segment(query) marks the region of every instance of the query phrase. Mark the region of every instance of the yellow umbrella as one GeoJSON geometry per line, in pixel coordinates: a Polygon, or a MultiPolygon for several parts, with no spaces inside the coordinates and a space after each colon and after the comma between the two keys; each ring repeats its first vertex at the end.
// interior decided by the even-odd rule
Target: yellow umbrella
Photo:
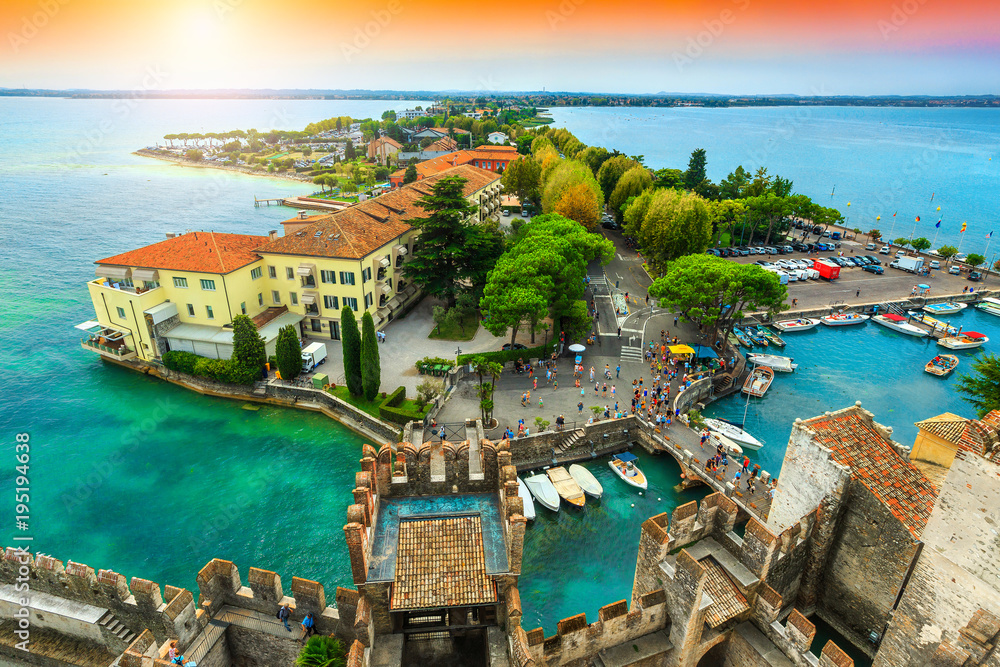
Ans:
{"type": "Polygon", "coordinates": [[[695,350],[687,345],[676,345],[668,347],[671,353],[680,354],[694,354],[695,350]]]}

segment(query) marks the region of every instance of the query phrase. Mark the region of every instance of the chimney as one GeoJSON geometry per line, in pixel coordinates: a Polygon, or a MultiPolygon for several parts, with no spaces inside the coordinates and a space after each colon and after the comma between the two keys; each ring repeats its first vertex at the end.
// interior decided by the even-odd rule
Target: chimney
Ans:
{"type": "Polygon", "coordinates": [[[270,230],[268,233],[268,237],[270,241],[274,241],[278,239],[278,234],[277,230],[270,230]]]}
{"type": "Polygon", "coordinates": [[[166,234],[166,238],[169,239],[175,238],[177,235],[176,233],[172,232],[167,232],[166,234]]]}
{"type": "Polygon", "coordinates": [[[302,209],[299,213],[299,218],[302,219],[306,219],[307,217],[307,211],[303,210],[302,209]]]}

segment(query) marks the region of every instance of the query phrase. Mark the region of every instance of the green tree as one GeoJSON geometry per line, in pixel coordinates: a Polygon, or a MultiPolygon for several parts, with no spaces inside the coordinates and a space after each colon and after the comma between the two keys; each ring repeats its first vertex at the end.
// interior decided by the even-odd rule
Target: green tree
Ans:
{"type": "Polygon", "coordinates": [[[533,252],[511,252],[503,254],[489,275],[479,307],[486,315],[482,325],[495,336],[502,336],[511,331],[511,346],[515,343],[520,326],[529,324],[533,343],[537,323],[544,318],[549,308],[549,296],[554,288],[552,277],[546,273],[547,267],[546,258],[533,252]]]}
{"type": "Polygon", "coordinates": [[[978,417],[982,418],[991,411],[1000,409],[1000,357],[990,353],[985,353],[973,362],[972,373],[961,375],[956,384],[964,399],[975,407],[978,417]]]}
{"type": "Polygon", "coordinates": [[[534,159],[530,157],[525,157],[511,162],[501,176],[501,182],[505,190],[516,195],[523,208],[529,200],[537,200],[539,192],[541,175],[541,165],[534,159]]]}
{"type": "Polygon", "coordinates": [[[911,240],[905,237],[901,237],[894,240],[892,244],[905,248],[911,245],[911,240]]]}
{"type": "Polygon", "coordinates": [[[650,191],[635,199],[626,212],[625,218],[626,222],[625,231],[637,239],[646,256],[661,264],[685,255],[704,252],[711,242],[713,214],[706,200],[694,193],[668,189],[650,191]]]}
{"type": "Polygon", "coordinates": [[[418,173],[415,164],[410,163],[406,168],[404,173],[403,184],[407,184],[415,182],[418,178],[418,173]]]}
{"type": "Polygon", "coordinates": [[[971,267],[975,268],[979,267],[985,262],[985,258],[983,255],[975,253],[970,253],[967,257],[965,263],[971,267]]]}
{"type": "Polygon", "coordinates": [[[614,191],[620,178],[629,170],[637,166],[642,166],[638,162],[623,155],[616,155],[605,160],[597,172],[596,179],[603,194],[605,199],[609,198],[614,191]]]}
{"type": "Polygon", "coordinates": [[[200,149],[192,148],[186,151],[185,156],[187,159],[192,160],[199,161],[203,159],[203,153],[200,149]]]}
{"type": "Polygon", "coordinates": [[[346,663],[345,651],[339,640],[332,636],[317,635],[310,637],[301,650],[295,662],[296,667],[344,667],[346,663]]]}
{"type": "Polygon", "coordinates": [[[476,356],[471,361],[474,371],[478,377],[477,395],[480,400],[481,415],[484,426],[489,427],[493,420],[495,384],[503,369],[503,364],[489,361],[481,356],[476,356]]]}
{"type": "Polygon", "coordinates": [[[686,187],[693,190],[703,183],[707,177],[706,167],[707,163],[706,153],[705,149],[699,148],[692,151],[689,161],[688,168],[684,174],[684,180],[686,187]]]}
{"type": "Polygon", "coordinates": [[[870,242],[873,241],[878,241],[881,237],[881,233],[879,229],[870,229],[867,233],[868,238],[870,242]]]}
{"type": "Polygon", "coordinates": [[[233,317],[233,352],[231,358],[235,380],[241,384],[250,384],[261,377],[267,358],[265,343],[253,322],[248,316],[240,314],[233,317]]]}
{"type": "Polygon", "coordinates": [[[313,178],[312,182],[321,186],[321,191],[325,192],[327,186],[328,180],[326,175],[318,175],[313,178]]]}
{"type": "Polygon", "coordinates": [[[341,332],[344,372],[346,385],[350,394],[356,396],[363,395],[363,386],[361,356],[362,341],[353,309],[345,305],[341,313],[341,332]]]}
{"type": "Polygon", "coordinates": [[[723,198],[728,199],[740,199],[747,196],[747,191],[750,181],[750,175],[742,166],[738,166],[736,170],[728,175],[720,184],[720,193],[723,198]]]}
{"type": "Polygon", "coordinates": [[[598,216],[604,205],[604,197],[601,189],[588,167],[582,163],[574,160],[562,160],[557,163],[548,174],[545,180],[542,193],[542,208],[544,213],[551,213],[556,212],[556,206],[567,191],[576,188],[577,197],[581,199],[585,196],[577,186],[583,185],[592,193],[586,197],[587,204],[596,204],[598,216]]]}
{"type": "Polygon", "coordinates": [[[353,161],[357,157],[355,149],[352,140],[348,139],[346,143],[344,156],[346,161],[353,161]]]}
{"type": "Polygon", "coordinates": [[[378,345],[373,318],[370,312],[366,311],[362,317],[362,329],[360,357],[363,392],[364,397],[369,401],[374,400],[380,389],[381,378],[380,373],[380,362],[378,345]]]}
{"type": "Polygon", "coordinates": [[[312,152],[313,152],[311,147],[307,146],[303,147],[302,152],[303,156],[307,156],[305,157],[311,156],[312,152]]]}
{"type": "Polygon", "coordinates": [[[958,254],[958,248],[954,246],[950,245],[944,245],[937,250],[938,254],[944,259],[950,261],[952,257],[958,254]]]}
{"type": "Polygon", "coordinates": [[[608,200],[608,204],[614,213],[616,220],[620,223],[623,217],[623,208],[628,199],[638,196],[652,185],[653,180],[649,170],[641,166],[637,166],[630,169],[622,175],[608,200]]]}
{"type": "Polygon", "coordinates": [[[931,242],[927,239],[923,237],[920,237],[912,240],[911,244],[917,252],[922,252],[927,249],[931,247],[931,242]]]}
{"type": "Polygon", "coordinates": [[[477,207],[467,201],[464,194],[466,179],[455,176],[440,178],[432,187],[431,192],[417,200],[415,204],[428,213],[426,217],[406,220],[407,223],[421,230],[420,243],[404,270],[408,278],[423,288],[426,293],[444,300],[449,308],[455,305],[456,296],[462,289],[462,281],[468,277],[470,265],[474,263],[470,255],[469,242],[480,234],[469,221],[477,207]]]}
{"type": "Polygon", "coordinates": [[[302,368],[301,347],[298,335],[294,325],[288,325],[280,329],[276,342],[275,354],[282,381],[291,381],[301,373],[302,368]]]}

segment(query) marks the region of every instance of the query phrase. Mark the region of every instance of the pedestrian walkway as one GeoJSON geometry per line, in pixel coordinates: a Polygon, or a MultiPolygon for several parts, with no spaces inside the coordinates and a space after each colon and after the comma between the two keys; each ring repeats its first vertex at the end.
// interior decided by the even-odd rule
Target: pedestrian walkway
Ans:
{"type": "Polygon", "coordinates": [[[641,339],[639,339],[639,345],[623,344],[621,350],[621,360],[624,362],[643,362],[643,350],[641,346],[641,339]]]}

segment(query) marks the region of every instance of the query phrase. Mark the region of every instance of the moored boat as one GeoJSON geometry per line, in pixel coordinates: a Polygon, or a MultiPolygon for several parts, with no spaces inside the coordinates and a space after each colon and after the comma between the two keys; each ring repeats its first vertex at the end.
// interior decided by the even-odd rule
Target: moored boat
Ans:
{"type": "Polygon", "coordinates": [[[941,377],[945,376],[952,372],[959,362],[958,356],[945,354],[937,356],[925,365],[925,372],[941,377]]]}
{"type": "Polygon", "coordinates": [[[833,314],[819,318],[822,323],[827,326],[843,326],[861,324],[868,320],[870,316],[854,313],[841,313],[837,314],[833,314]]]}
{"type": "Polygon", "coordinates": [[[950,349],[971,349],[979,347],[990,341],[989,338],[978,332],[972,331],[968,331],[952,336],[943,338],[938,340],[937,344],[950,349]]]}
{"type": "Polygon", "coordinates": [[[535,500],[548,509],[558,512],[560,504],[560,497],[554,486],[547,475],[533,475],[524,479],[524,483],[528,488],[535,500]]]}
{"type": "Polygon", "coordinates": [[[745,333],[755,345],[765,347],[769,346],[769,341],[753,327],[746,327],[745,333]]]}
{"type": "Polygon", "coordinates": [[[721,444],[726,452],[732,456],[739,456],[743,454],[743,448],[735,442],[718,432],[711,431],[709,437],[709,441],[715,449],[721,444]]]}
{"type": "Polygon", "coordinates": [[[774,378],[774,371],[767,366],[759,365],[753,369],[744,382],[741,392],[756,397],[762,397],[769,387],[774,378]]]}
{"type": "Polygon", "coordinates": [[[936,319],[927,314],[916,311],[910,311],[908,314],[912,319],[932,327],[932,331],[939,330],[944,332],[949,335],[954,335],[958,333],[958,329],[945,322],[936,319]]]}
{"type": "Polygon", "coordinates": [[[790,372],[799,366],[793,363],[793,359],[788,357],[773,355],[751,354],[746,356],[749,362],[757,365],[766,366],[776,371],[785,372],[790,372]]]}
{"type": "Polygon", "coordinates": [[[585,495],[582,489],[565,468],[561,466],[557,466],[552,468],[547,469],[546,473],[553,486],[561,499],[576,507],[583,507],[585,503],[585,495]]]}
{"type": "Polygon", "coordinates": [[[781,337],[763,326],[758,326],[758,332],[767,339],[770,343],[779,347],[785,347],[786,343],[781,337]]]}
{"type": "Polygon", "coordinates": [[[914,325],[908,323],[905,317],[891,313],[873,316],[872,321],[885,327],[904,334],[917,337],[925,337],[929,334],[927,331],[914,325]]]}
{"type": "Polygon", "coordinates": [[[629,452],[613,455],[609,463],[610,468],[624,481],[630,485],[642,489],[647,489],[647,481],[644,475],[635,464],[637,457],[629,452]]]}
{"type": "Polygon", "coordinates": [[[930,313],[934,315],[944,315],[957,313],[968,307],[966,303],[954,302],[943,302],[945,303],[930,304],[923,306],[922,310],[930,313]]]}
{"type": "Polygon", "coordinates": [[[747,348],[752,348],[753,344],[751,340],[740,328],[734,327],[732,331],[733,335],[738,339],[740,344],[747,348]]]}
{"type": "Polygon", "coordinates": [[[598,499],[603,495],[603,488],[594,475],[586,468],[577,464],[569,465],[568,471],[572,477],[583,490],[585,494],[598,499]]]}
{"type": "Polygon", "coordinates": [[[990,297],[986,297],[978,304],[974,307],[983,312],[1000,317],[1000,299],[990,297]]]}
{"type": "Polygon", "coordinates": [[[536,515],[533,501],[529,490],[524,481],[518,476],[518,496],[522,499],[523,507],[523,516],[528,520],[534,520],[536,515]]]}
{"type": "Polygon", "coordinates": [[[797,318],[799,319],[779,321],[775,322],[771,325],[783,333],[798,331],[803,331],[812,329],[820,323],[820,319],[806,318],[797,318]]]}
{"type": "Polygon", "coordinates": [[[706,427],[710,430],[721,434],[727,438],[738,443],[743,447],[752,450],[759,450],[763,445],[763,443],[741,428],[731,423],[715,419],[708,418],[702,420],[706,427]]]}

